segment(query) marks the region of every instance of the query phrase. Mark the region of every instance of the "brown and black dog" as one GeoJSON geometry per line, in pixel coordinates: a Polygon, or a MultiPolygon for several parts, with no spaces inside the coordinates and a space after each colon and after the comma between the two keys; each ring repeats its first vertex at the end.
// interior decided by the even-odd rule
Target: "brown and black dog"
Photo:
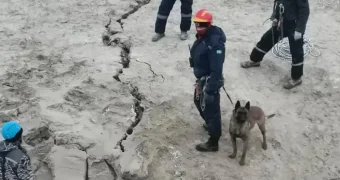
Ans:
{"type": "Polygon", "coordinates": [[[237,151],[236,138],[241,138],[243,141],[243,148],[241,160],[240,159],[239,163],[242,167],[245,163],[246,151],[247,153],[248,148],[250,132],[256,123],[257,124],[261,132],[263,137],[262,147],[265,151],[267,149],[266,136],[265,121],[266,117],[267,119],[272,118],[276,114],[272,114],[268,116],[265,116],[265,114],[263,110],[259,107],[255,106],[250,106],[250,102],[248,101],[244,107],[241,106],[240,101],[237,101],[237,102],[230,121],[229,130],[233,147],[233,153],[228,157],[233,159],[237,156],[237,151]]]}

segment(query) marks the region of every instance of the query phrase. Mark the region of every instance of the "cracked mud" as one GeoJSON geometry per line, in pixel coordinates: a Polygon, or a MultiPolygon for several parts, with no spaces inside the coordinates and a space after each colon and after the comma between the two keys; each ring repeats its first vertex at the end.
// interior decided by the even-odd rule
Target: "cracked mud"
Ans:
{"type": "Polygon", "coordinates": [[[340,47],[339,42],[335,41],[340,20],[338,15],[339,5],[333,0],[328,2],[310,2],[312,7],[307,34],[321,47],[322,57],[306,56],[304,83],[301,87],[291,91],[282,90],[281,83],[284,75],[290,72],[290,62],[277,61],[271,54],[267,55],[260,69],[247,71],[239,68],[239,60],[246,60],[250,51],[243,47],[253,47],[255,35],[260,37],[266,28],[262,28],[263,18],[270,14],[271,6],[266,2],[239,1],[233,0],[225,2],[219,0],[213,3],[206,1],[194,1],[194,10],[203,7],[214,10],[215,23],[224,29],[228,37],[226,60],[224,68],[227,89],[233,100],[250,100],[251,104],[260,106],[268,113],[278,114],[267,125],[268,151],[261,150],[261,134],[256,131],[252,132],[246,164],[242,169],[237,162],[226,158],[232,150],[228,131],[228,122],[232,109],[227,98],[221,93],[221,104],[223,127],[223,135],[220,142],[221,152],[213,154],[205,154],[195,151],[194,145],[209,138],[201,127],[203,122],[193,104],[192,97],[194,78],[186,60],[188,56],[187,45],[194,40],[194,27],[189,31],[190,37],[188,41],[180,41],[178,37],[181,13],[180,1],[175,4],[168,21],[166,32],[167,36],[157,43],[151,42],[159,1],[141,0],[116,1],[112,0],[88,1],[7,1],[1,0],[1,18],[0,37],[2,57],[0,69],[0,121],[4,122],[14,119],[19,120],[24,128],[24,144],[32,160],[33,170],[39,180],[113,180],[206,179],[264,179],[283,180],[290,179],[329,180],[339,178],[340,126],[338,122],[340,103],[338,55],[332,47],[340,47]],[[257,16],[249,16],[249,11],[254,12],[257,16]]]}

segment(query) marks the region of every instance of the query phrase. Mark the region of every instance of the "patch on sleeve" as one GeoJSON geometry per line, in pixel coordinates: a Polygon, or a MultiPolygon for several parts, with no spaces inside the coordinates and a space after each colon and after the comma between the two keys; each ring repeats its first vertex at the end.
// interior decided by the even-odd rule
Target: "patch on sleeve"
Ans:
{"type": "Polygon", "coordinates": [[[218,54],[222,54],[222,50],[217,50],[216,53],[218,54]]]}

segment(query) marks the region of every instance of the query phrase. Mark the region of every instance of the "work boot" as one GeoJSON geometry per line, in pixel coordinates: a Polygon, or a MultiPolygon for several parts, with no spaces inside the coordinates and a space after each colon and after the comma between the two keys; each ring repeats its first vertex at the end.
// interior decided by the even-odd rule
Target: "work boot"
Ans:
{"type": "Polygon", "coordinates": [[[240,63],[242,64],[240,64],[242,68],[258,67],[259,67],[261,62],[246,61],[243,62],[240,63]]]}
{"type": "Polygon", "coordinates": [[[180,35],[180,39],[182,40],[186,40],[188,37],[188,36],[187,32],[183,32],[183,30],[180,35]]]}
{"type": "Polygon", "coordinates": [[[161,33],[157,33],[152,37],[152,41],[155,42],[159,40],[165,36],[165,34],[163,33],[159,34],[161,33]]]}
{"type": "Polygon", "coordinates": [[[285,83],[283,87],[286,89],[291,89],[301,84],[302,83],[302,79],[300,78],[296,80],[290,79],[285,83]]]}
{"type": "Polygon", "coordinates": [[[213,152],[218,151],[219,148],[218,141],[217,139],[208,138],[210,139],[205,143],[203,143],[196,145],[196,149],[197,151],[206,152],[213,152]]]}

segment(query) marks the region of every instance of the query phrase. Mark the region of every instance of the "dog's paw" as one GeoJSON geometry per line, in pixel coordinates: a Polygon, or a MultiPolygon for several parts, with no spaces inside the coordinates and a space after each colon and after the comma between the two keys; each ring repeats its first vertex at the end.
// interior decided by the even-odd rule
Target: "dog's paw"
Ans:
{"type": "Polygon", "coordinates": [[[267,145],[268,144],[264,143],[262,145],[263,150],[267,150],[267,145]]]}
{"type": "Polygon", "coordinates": [[[244,166],[245,164],[245,162],[246,161],[242,160],[239,162],[240,166],[244,166]]]}
{"type": "Polygon", "coordinates": [[[236,154],[232,154],[228,156],[229,158],[234,159],[236,156],[236,154]]]}

